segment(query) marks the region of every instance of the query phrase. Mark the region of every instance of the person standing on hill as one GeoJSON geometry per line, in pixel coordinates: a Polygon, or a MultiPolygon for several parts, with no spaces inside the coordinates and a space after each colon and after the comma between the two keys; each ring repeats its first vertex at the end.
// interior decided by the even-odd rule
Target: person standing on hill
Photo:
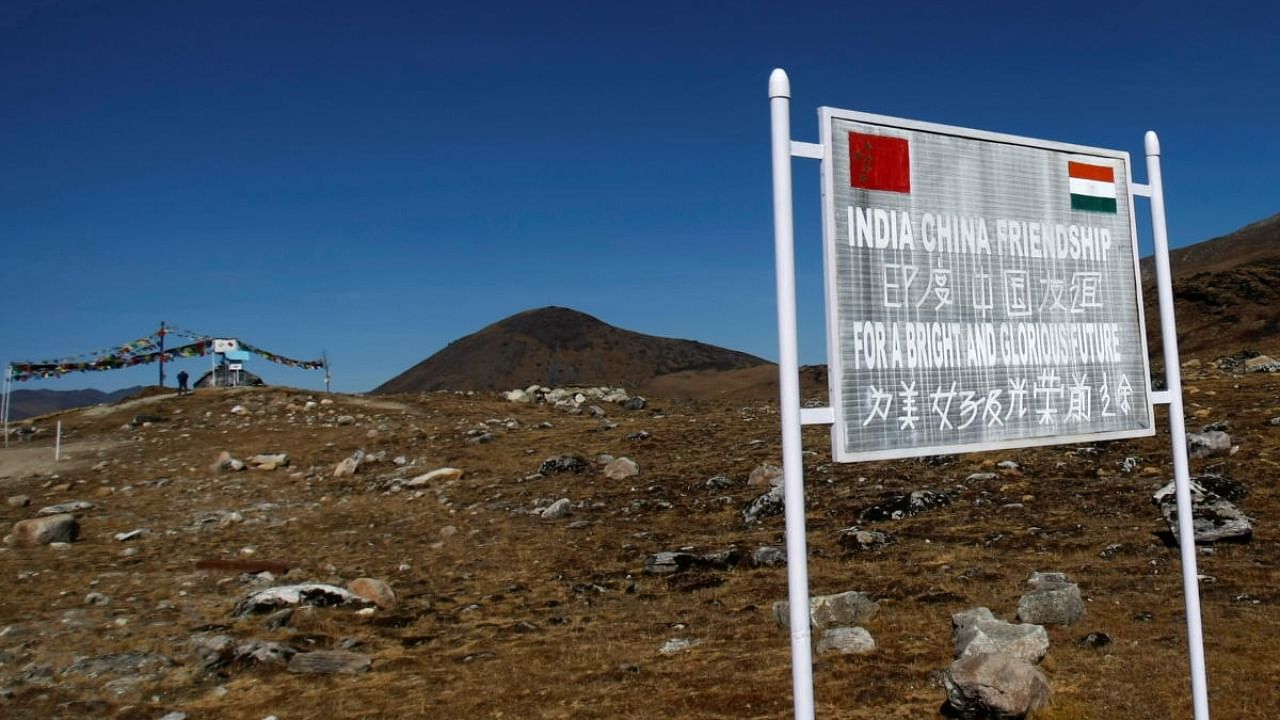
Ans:
{"type": "Polygon", "coordinates": [[[181,395],[189,393],[188,384],[189,374],[184,370],[177,373],[178,389],[178,394],[181,395]]]}

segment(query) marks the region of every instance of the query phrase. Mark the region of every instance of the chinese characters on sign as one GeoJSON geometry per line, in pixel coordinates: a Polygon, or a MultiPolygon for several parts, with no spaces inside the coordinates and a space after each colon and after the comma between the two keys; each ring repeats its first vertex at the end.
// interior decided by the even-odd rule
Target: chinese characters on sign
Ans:
{"type": "Polygon", "coordinates": [[[825,185],[830,359],[836,460],[858,460],[1149,435],[1154,431],[1128,187],[1128,155],[824,109],[825,185]]]}

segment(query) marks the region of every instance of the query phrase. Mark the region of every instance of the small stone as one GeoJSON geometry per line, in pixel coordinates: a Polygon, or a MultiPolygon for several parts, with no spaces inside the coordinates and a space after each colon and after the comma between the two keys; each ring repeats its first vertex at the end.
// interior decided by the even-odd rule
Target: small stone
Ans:
{"type": "Polygon", "coordinates": [[[215,473],[226,472],[237,472],[243,470],[245,466],[244,462],[235,458],[227,451],[222,451],[211,467],[211,471],[215,473]]]}
{"type": "Polygon", "coordinates": [[[689,638],[671,638],[658,651],[664,655],[673,655],[687,650],[699,644],[699,641],[689,638]]]}
{"type": "Polygon", "coordinates": [[[365,672],[370,669],[372,659],[367,655],[357,653],[338,651],[317,651],[296,654],[289,660],[287,668],[290,673],[325,674],[342,673],[347,674],[365,672]]]}
{"type": "Polygon", "coordinates": [[[1048,651],[1050,644],[1047,633],[1042,626],[1028,623],[1015,625],[995,618],[988,608],[981,607],[953,615],[953,641],[956,659],[982,653],[998,653],[1020,658],[1032,663],[1038,663],[1048,651]]]}
{"type": "Polygon", "coordinates": [[[241,405],[236,405],[231,408],[229,412],[236,415],[249,415],[249,410],[245,406],[241,405]]]}
{"type": "Polygon", "coordinates": [[[875,641],[869,632],[861,627],[837,627],[825,630],[818,642],[816,650],[818,654],[835,653],[846,655],[872,653],[876,648],[875,641]]]}
{"type": "Polygon", "coordinates": [[[1194,459],[1221,456],[1230,454],[1232,447],[1231,437],[1226,433],[1215,429],[1204,433],[1186,433],[1186,438],[1189,457],[1194,459]]]}
{"type": "Polygon", "coordinates": [[[287,467],[291,461],[286,453],[265,453],[254,455],[248,459],[247,463],[255,469],[265,471],[271,471],[281,467],[287,467]]]}
{"type": "Polygon", "coordinates": [[[544,519],[557,519],[565,517],[570,513],[571,507],[570,499],[562,498],[557,500],[541,511],[540,517],[544,519]]]}
{"type": "Polygon", "coordinates": [[[753,524],[764,517],[779,515],[783,514],[785,507],[784,487],[780,485],[774,485],[767,491],[750,502],[743,512],[744,523],[753,524]]]}
{"type": "Polygon", "coordinates": [[[1078,585],[1069,581],[1064,574],[1053,572],[1034,572],[1028,580],[1029,591],[1020,598],[1018,606],[1018,618],[1024,622],[1040,625],[1050,624],[1071,625],[1079,621],[1085,614],[1085,607],[1078,585]]]}
{"type": "Polygon", "coordinates": [[[780,485],[784,480],[784,470],[780,467],[767,463],[756,467],[750,473],[747,481],[747,485],[753,487],[759,487],[776,485],[780,485]]]}
{"type": "Polygon", "coordinates": [[[373,603],[383,609],[394,608],[397,604],[397,599],[393,590],[383,581],[374,578],[362,577],[351,581],[348,585],[348,589],[356,595],[373,603]]]}
{"type": "Polygon", "coordinates": [[[335,419],[335,423],[340,426],[347,426],[352,425],[356,422],[354,416],[348,415],[340,415],[335,419]]]}
{"type": "MultiPolygon", "coordinates": [[[[872,619],[878,614],[879,604],[864,593],[855,591],[822,596],[814,596],[810,598],[810,624],[815,629],[821,630],[830,627],[851,627],[858,626],[872,619]]],[[[774,602],[773,610],[776,620],[781,627],[790,628],[789,601],[774,602]]]]}
{"type": "Polygon", "coordinates": [[[604,473],[606,477],[612,480],[621,480],[638,475],[640,471],[636,462],[626,457],[620,457],[607,464],[604,469],[604,473]]]}
{"type": "Polygon", "coordinates": [[[14,524],[11,535],[6,537],[6,544],[13,546],[28,546],[73,541],[79,534],[79,525],[74,515],[62,514],[21,520],[14,524]]]}
{"type": "Polygon", "coordinates": [[[333,477],[338,478],[354,476],[357,472],[364,458],[364,451],[357,451],[351,456],[344,459],[337,464],[333,473],[333,477]]]}
{"type": "Polygon", "coordinates": [[[431,486],[461,479],[464,475],[464,471],[460,469],[449,467],[443,467],[417,476],[406,481],[403,485],[408,488],[417,488],[431,486]]]}
{"type": "Polygon", "coordinates": [[[7,504],[12,507],[28,507],[31,501],[30,497],[26,495],[15,495],[7,498],[7,504]]]}
{"type": "Polygon", "coordinates": [[[75,500],[49,506],[42,508],[36,512],[36,516],[41,516],[56,515],[83,512],[94,509],[98,507],[93,503],[86,501],[75,500]]]}
{"type": "Polygon", "coordinates": [[[97,592],[90,592],[84,597],[84,605],[101,606],[105,606],[110,604],[111,600],[107,595],[97,592]]]}
{"type": "Polygon", "coordinates": [[[751,564],[756,567],[768,567],[785,566],[787,563],[787,556],[785,548],[777,546],[761,546],[754,550],[751,557],[751,564]]]}

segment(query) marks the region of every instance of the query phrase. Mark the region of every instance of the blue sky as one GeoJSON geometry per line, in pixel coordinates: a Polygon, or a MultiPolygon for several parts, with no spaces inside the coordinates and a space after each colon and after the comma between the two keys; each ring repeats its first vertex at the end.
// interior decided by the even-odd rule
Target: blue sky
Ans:
{"type": "MultiPolygon", "coordinates": [[[[777,359],[766,80],[775,66],[792,76],[794,138],[817,140],[817,107],[825,105],[1130,151],[1140,181],[1143,131],[1161,133],[1171,242],[1176,247],[1218,236],[1280,211],[1275,173],[1280,164],[1280,54],[1273,48],[1280,12],[1272,3],[1077,3],[1053,9],[1037,3],[482,3],[165,2],[10,0],[0,5],[0,281],[7,310],[0,324],[0,362],[63,357],[131,341],[167,323],[199,332],[235,336],[283,355],[306,360],[328,351],[337,391],[366,391],[468,333],[516,312],[546,305],[569,306],[638,332],[705,341],[777,359]]],[[[795,163],[802,363],[824,362],[818,164],[795,163]]],[[[154,366],[18,384],[17,388],[111,388],[155,382],[154,366]]],[[[249,367],[271,382],[322,389],[322,375],[254,361],[249,367]]],[[[179,362],[195,374],[208,361],[179,362]]]]}

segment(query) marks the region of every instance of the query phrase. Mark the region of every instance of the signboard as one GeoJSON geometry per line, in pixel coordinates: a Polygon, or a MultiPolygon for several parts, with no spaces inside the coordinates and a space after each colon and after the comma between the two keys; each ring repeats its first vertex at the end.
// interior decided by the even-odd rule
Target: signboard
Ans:
{"type": "Polygon", "coordinates": [[[239,346],[237,339],[213,339],[213,351],[216,353],[226,353],[226,352],[238,350],[239,346]]]}
{"type": "Polygon", "coordinates": [[[821,117],[828,338],[834,459],[858,461],[1154,435],[1154,427],[1127,153],[824,108],[821,117]]]}

